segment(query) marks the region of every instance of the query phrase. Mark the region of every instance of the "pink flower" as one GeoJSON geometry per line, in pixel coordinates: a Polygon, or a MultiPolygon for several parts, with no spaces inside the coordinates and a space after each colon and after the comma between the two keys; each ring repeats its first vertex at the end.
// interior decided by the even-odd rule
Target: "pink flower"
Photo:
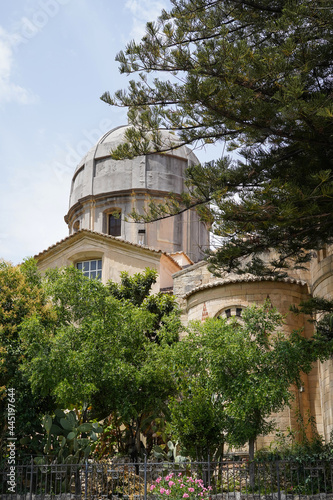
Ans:
{"type": "Polygon", "coordinates": [[[158,477],[156,480],[156,483],[159,483],[162,479],[162,477],[158,477]]]}
{"type": "Polygon", "coordinates": [[[180,488],[182,488],[186,486],[184,484],[180,484],[180,488]]]}
{"type": "Polygon", "coordinates": [[[213,489],[212,486],[208,486],[208,490],[212,491],[211,490],[213,489]]]}
{"type": "Polygon", "coordinates": [[[176,484],[172,481],[169,481],[168,485],[170,486],[168,487],[171,487],[176,484]]]}
{"type": "Polygon", "coordinates": [[[187,498],[190,496],[186,493],[184,493],[183,498],[187,498]]]}
{"type": "Polygon", "coordinates": [[[162,494],[166,491],[164,488],[161,488],[160,491],[161,495],[162,494]]]}
{"type": "Polygon", "coordinates": [[[170,495],[171,491],[171,489],[170,491],[169,489],[165,491],[166,495],[170,495]]]}
{"type": "Polygon", "coordinates": [[[178,475],[178,477],[182,477],[182,473],[180,472],[178,475]]]}
{"type": "Polygon", "coordinates": [[[195,491],[194,488],[190,487],[191,488],[188,488],[189,493],[190,492],[194,492],[195,491]]]}
{"type": "Polygon", "coordinates": [[[157,486],[155,485],[151,485],[150,488],[151,491],[157,486]]]}

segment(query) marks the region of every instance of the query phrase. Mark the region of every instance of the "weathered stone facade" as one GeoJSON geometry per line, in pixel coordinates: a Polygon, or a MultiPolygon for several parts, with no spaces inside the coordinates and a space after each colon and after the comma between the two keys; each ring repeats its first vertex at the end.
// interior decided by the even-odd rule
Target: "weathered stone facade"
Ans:
{"type": "MultiPolygon", "coordinates": [[[[176,196],[186,191],[185,180],[185,172],[188,167],[197,163],[197,159],[188,147],[182,146],[166,153],[138,157],[132,160],[117,161],[110,158],[110,150],[123,141],[127,127],[118,127],[105,134],[80,162],[73,176],[70,197],[69,210],[65,218],[71,235],[80,228],[106,234],[113,234],[110,224],[110,215],[118,213],[120,226],[116,235],[129,242],[138,243],[167,252],[184,251],[195,262],[203,258],[203,251],[209,246],[209,236],[206,226],[200,221],[196,210],[190,210],[174,217],[147,224],[134,224],[126,219],[126,215],[135,210],[142,214],[152,199],[156,203],[165,203],[172,193],[176,196]]],[[[166,145],[177,143],[176,136],[166,131],[161,132],[166,145]]]]}

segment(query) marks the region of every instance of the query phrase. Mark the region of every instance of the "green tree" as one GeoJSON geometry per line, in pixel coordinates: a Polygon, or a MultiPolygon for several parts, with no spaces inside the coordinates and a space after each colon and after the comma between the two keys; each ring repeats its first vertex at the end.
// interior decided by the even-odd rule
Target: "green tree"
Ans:
{"type": "Polygon", "coordinates": [[[126,131],[127,142],[112,152],[115,159],[175,148],[181,144],[214,143],[221,140],[230,149],[237,148],[240,160],[218,159],[215,163],[195,166],[188,171],[189,192],[182,201],[174,200],[158,207],[146,216],[146,220],[168,216],[189,206],[199,206],[203,217],[224,243],[210,258],[212,269],[218,272],[221,267],[242,272],[284,274],[290,265],[303,266],[311,256],[311,250],[333,241],[332,210],[333,179],[332,170],[333,149],[332,144],[332,73],[333,47],[332,40],[333,8],[328,0],[173,0],[170,12],[163,11],[157,22],[147,24],[145,35],[139,43],[131,42],[117,56],[122,73],[138,75],[130,83],[127,91],[119,91],[112,97],[107,91],[101,98],[108,104],[128,107],[129,122],[134,126],[126,131]],[[162,128],[178,131],[180,140],[166,143],[158,130],[162,128]],[[275,249],[276,254],[267,265],[261,254],[269,249],[275,249]],[[254,257],[244,265],[242,257],[254,257]]]}
{"type": "Polygon", "coordinates": [[[313,297],[308,300],[301,302],[298,307],[295,306],[291,308],[293,312],[297,314],[301,313],[310,315],[314,316],[317,315],[317,319],[309,321],[314,323],[316,328],[316,333],[317,337],[323,341],[333,339],[333,301],[319,297],[313,297]]]}
{"type": "Polygon", "coordinates": [[[116,283],[111,280],[108,283],[109,292],[115,297],[120,300],[127,300],[134,305],[154,315],[154,320],[150,328],[146,330],[146,335],[153,341],[159,343],[163,340],[169,343],[172,343],[178,340],[178,333],[181,327],[179,311],[175,296],[162,293],[150,294],[151,287],[156,281],[157,275],[157,271],[152,269],[146,268],[144,272],[135,274],[131,277],[127,271],[121,272],[121,278],[120,283],[116,283]]]}
{"type": "MultiPolygon", "coordinates": [[[[45,289],[52,302],[55,318],[53,323],[47,323],[37,314],[27,320],[24,325],[23,336],[27,355],[25,366],[33,391],[43,394],[51,393],[62,408],[75,407],[92,407],[90,417],[106,418],[112,412],[129,431],[129,441],[125,450],[136,460],[142,449],[140,434],[146,417],[163,413],[168,396],[176,390],[168,359],[170,336],[163,337],[163,329],[168,332],[167,317],[163,316],[163,324],[160,329],[159,342],[151,342],[151,333],[157,317],[144,307],[133,304],[130,299],[133,295],[126,299],[115,298],[114,294],[123,288],[123,283],[118,288],[115,284],[103,285],[100,281],[87,279],[81,272],[72,267],[60,270],[48,270],[46,277],[45,289]]],[[[178,338],[178,332],[173,332],[173,339],[178,338]]],[[[147,279],[152,278],[147,271],[147,279]]],[[[176,324],[172,317],[172,325],[176,324]]]]}
{"type": "Polygon", "coordinates": [[[184,377],[181,384],[181,397],[172,398],[169,404],[171,419],[168,427],[173,439],[181,444],[182,455],[189,456],[193,459],[199,461],[206,461],[208,456],[213,460],[217,460],[223,455],[224,449],[225,435],[227,434],[229,421],[224,408],[224,402],[222,398],[214,394],[210,385],[210,380],[205,376],[203,380],[198,378],[197,374],[189,379],[184,377]]]}
{"type": "MultiPolygon", "coordinates": [[[[33,434],[42,430],[38,419],[47,411],[51,411],[54,407],[54,401],[46,392],[43,398],[38,394],[32,395],[30,384],[20,369],[24,360],[25,350],[21,338],[22,323],[37,312],[43,322],[48,322],[52,315],[42,287],[41,278],[37,270],[36,262],[32,259],[28,259],[18,267],[6,262],[0,262],[0,417],[1,427],[0,439],[1,450],[5,450],[7,426],[7,411],[8,407],[7,394],[8,389],[14,389],[15,409],[15,437],[19,439],[26,434],[33,434]]],[[[35,448],[31,448],[26,452],[35,452],[35,448]]]]}
{"type": "MultiPolygon", "coordinates": [[[[301,372],[307,373],[311,370],[313,361],[320,355],[322,359],[330,354],[327,344],[315,339],[306,339],[297,332],[293,332],[289,337],[281,332],[283,318],[268,302],[261,306],[248,308],[243,311],[242,323],[232,322],[220,318],[208,319],[203,323],[194,323],[190,326],[188,335],[175,348],[179,369],[183,369],[190,388],[194,379],[206,380],[206,386],[213,398],[214,394],[222,402],[225,426],[226,441],[231,445],[242,446],[248,441],[250,459],[254,454],[254,444],[258,435],[269,433],[275,424],[270,420],[271,413],[281,411],[293,399],[291,384],[301,385],[301,372]]],[[[178,432],[182,432],[182,421],[178,432]]],[[[175,421],[173,426],[179,425],[175,421]]]]}

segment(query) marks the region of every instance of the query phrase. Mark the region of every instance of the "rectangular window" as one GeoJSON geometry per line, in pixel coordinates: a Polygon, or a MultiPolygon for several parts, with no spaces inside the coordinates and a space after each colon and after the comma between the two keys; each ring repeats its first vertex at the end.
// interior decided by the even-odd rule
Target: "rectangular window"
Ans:
{"type": "Polygon", "coordinates": [[[109,235],[116,236],[121,236],[121,213],[119,212],[115,212],[111,214],[109,214],[109,232],[108,230],[109,235]]]}
{"type": "Polygon", "coordinates": [[[103,260],[100,259],[96,260],[92,260],[84,261],[76,263],[76,268],[82,271],[85,276],[92,279],[97,279],[101,280],[102,274],[102,261],[103,260]]]}

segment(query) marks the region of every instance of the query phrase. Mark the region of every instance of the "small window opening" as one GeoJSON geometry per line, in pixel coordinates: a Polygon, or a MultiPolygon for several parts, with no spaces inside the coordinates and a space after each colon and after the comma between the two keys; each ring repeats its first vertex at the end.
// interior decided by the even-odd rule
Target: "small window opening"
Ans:
{"type": "Polygon", "coordinates": [[[111,214],[109,214],[108,219],[108,234],[114,236],[121,236],[121,212],[114,212],[111,214]]]}
{"type": "Polygon", "coordinates": [[[231,309],[226,309],[228,310],[225,310],[226,317],[229,318],[231,317],[231,309]]]}
{"type": "Polygon", "coordinates": [[[145,244],[145,233],[146,233],[145,229],[139,229],[138,232],[138,244],[143,245],[145,244]]]}

